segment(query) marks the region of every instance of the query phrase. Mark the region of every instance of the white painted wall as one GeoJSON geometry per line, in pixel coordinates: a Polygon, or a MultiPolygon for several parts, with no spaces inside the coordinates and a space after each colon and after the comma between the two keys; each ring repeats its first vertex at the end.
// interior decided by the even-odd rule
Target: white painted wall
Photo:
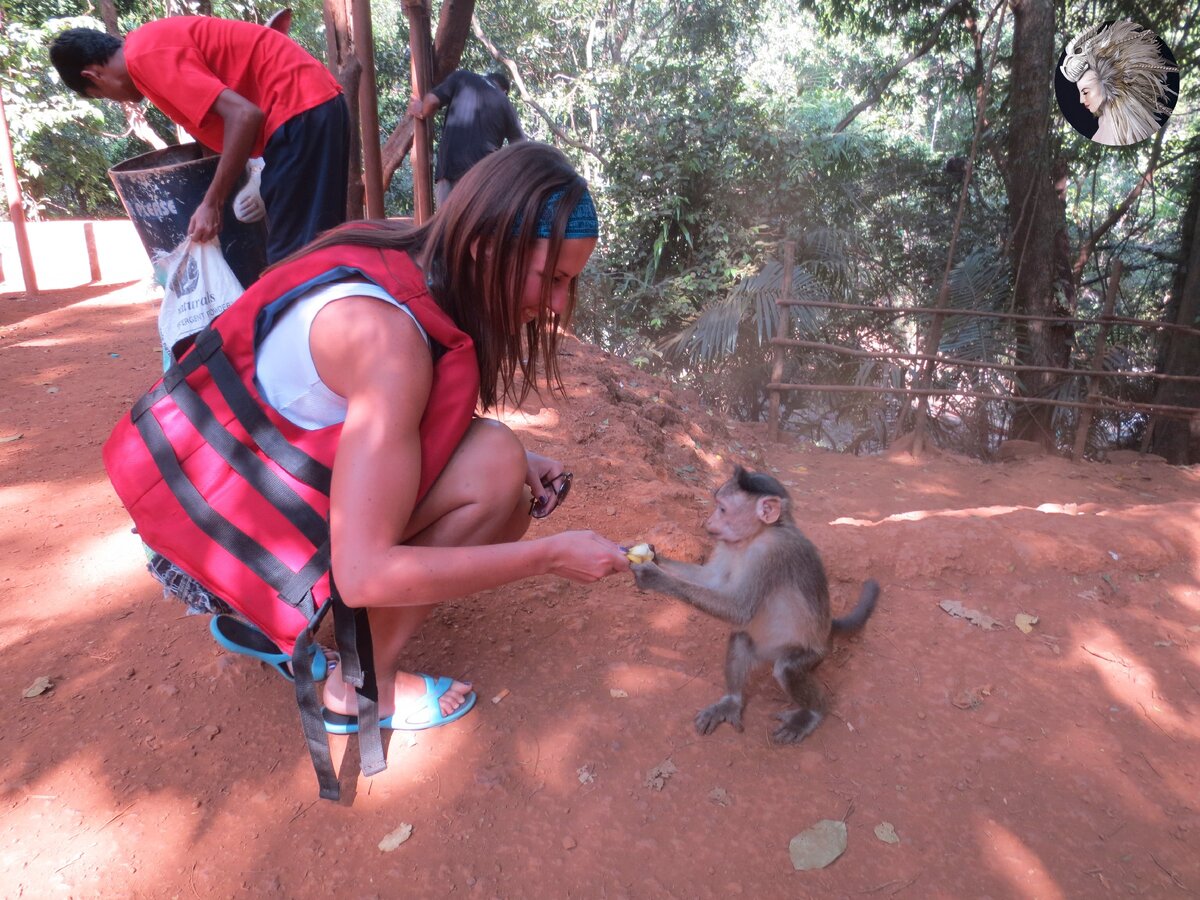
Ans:
{"type": "MultiPolygon", "coordinates": [[[[92,283],[84,236],[84,220],[55,220],[26,223],[39,289],[43,291],[77,287],[92,283]]],[[[101,277],[97,283],[115,284],[152,278],[152,269],[144,248],[129,220],[92,220],[101,277]]],[[[24,292],[24,285],[12,222],[0,222],[0,264],[3,268],[3,278],[0,282],[0,293],[24,292]]]]}

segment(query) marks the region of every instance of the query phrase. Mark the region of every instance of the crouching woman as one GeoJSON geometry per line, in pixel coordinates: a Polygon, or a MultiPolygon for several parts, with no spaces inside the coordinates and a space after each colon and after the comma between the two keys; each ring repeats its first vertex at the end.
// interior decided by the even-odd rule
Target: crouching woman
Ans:
{"type": "MultiPolygon", "coordinates": [[[[526,451],[508,427],[474,413],[526,395],[540,369],[550,386],[559,385],[555,356],[560,327],[572,313],[576,281],[596,245],[598,223],[587,187],[558,150],[523,142],[491,155],[471,170],[438,214],[420,228],[394,223],[352,223],[329,232],[273,268],[205,331],[119,425],[105,448],[105,465],[143,540],[160,556],[159,578],[209,609],[226,602],[289,655],[311,749],[322,731],[363,731],[364,773],[383,768],[382,755],[368,760],[371,727],[419,728],[450,721],[469,709],[475,698],[468,682],[401,671],[401,650],[437,603],[534,575],[553,574],[586,583],[629,569],[617,545],[590,531],[561,532],[522,542],[532,511],[547,515],[557,504],[565,476],[563,463],[526,451]],[[323,610],[333,607],[341,659],[316,707],[312,634],[323,610]]],[[[336,797],[338,785],[314,754],[324,796],[336,797]]]]}

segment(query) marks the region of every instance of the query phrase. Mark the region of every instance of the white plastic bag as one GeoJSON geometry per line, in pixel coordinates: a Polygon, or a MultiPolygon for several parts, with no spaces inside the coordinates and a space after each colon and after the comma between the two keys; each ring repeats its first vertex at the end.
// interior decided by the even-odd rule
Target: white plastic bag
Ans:
{"type": "Polygon", "coordinates": [[[154,259],[155,276],[164,287],[164,298],[158,319],[159,331],[164,350],[164,368],[169,367],[171,352],[177,343],[198,333],[213,319],[232,304],[243,292],[242,286],[228,265],[216,240],[198,243],[187,238],[175,249],[154,259]]]}

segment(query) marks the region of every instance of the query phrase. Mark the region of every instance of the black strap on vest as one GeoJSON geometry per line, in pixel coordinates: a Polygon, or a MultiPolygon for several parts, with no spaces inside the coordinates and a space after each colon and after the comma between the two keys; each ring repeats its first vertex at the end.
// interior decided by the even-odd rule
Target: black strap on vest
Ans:
{"type": "Polygon", "coordinates": [[[379,722],[378,694],[368,613],[366,609],[359,608],[351,609],[342,602],[331,575],[335,636],[339,648],[350,648],[342,651],[341,668],[343,681],[354,686],[356,690],[358,711],[360,767],[365,775],[374,775],[386,768],[379,722]]]}
{"type": "MultiPolygon", "coordinates": [[[[372,645],[366,610],[347,608],[331,578],[331,600],[311,614],[306,628],[297,637],[291,660],[302,729],[318,781],[321,799],[340,800],[340,782],[333,768],[328,735],[325,731],[320,700],[312,672],[313,655],[310,648],[321,621],[332,607],[334,616],[336,638],[341,654],[342,679],[355,686],[358,700],[358,737],[361,772],[369,777],[386,769],[379,720],[372,645]],[[350,622],[349,632],[338,623],[350,622]]],[[[301,608],[308,614],[315,606],[311,592],[301,608]]]]}
{"type": "Polygon", "coordinates": [[[329,467],[309,456],[289,442],[270,421],[258,403],[246,389],[245,385],[223,352],[214,354],[209,361],[208,366],[215,383],[237,418],[258,446],[270,458],[299,481],[326,495],[330,492],[332,472],[329,467]]]}
{"type": "Polygon", "coordinates": [[[328,522],[268,465],[228,429],[185,379],[204,365],[237,420],[267,457],[301,482],[328,496],[332,474],[329,468],[290,443],[269,420],[223,352],[220,332],[209,329],[199,335],[191,351],[165,374],[161,384],[140,399],[130,414],[164,481],[190,520],[205,534],[275,590],[280,598],[303,613],[308,624],[296,639],[291,661],[302,727],[323,799],[339,800],[341,791],[332,761],[313,669],[312,642],[322,619],[332,606],[343,679],[357,689],[360,763],[363,774],[374,775],[386,768],[378,712],[378,694],[367,610],[346,607],[332,580],[328,522]],[[317,550],[298,572],[213,508],[187,476],[151,407],[168,396],[210,446],[237,474],[295,526],[317,550]],[[330,576],[331,600],[317,610],[312,587],[328,572],[330,576]]]}
{"type": "Polygon", "coordinates": [[[311,544],[319,547],[327,536],[328,526],[323,516],[318,513],[269,467],[266,462],[235,437],[216,417],[208,406],[185,380],[181,380],[170,395],[178,407],[211,447],[218,452],[228,465],[297,527],[311,544]]]}
{"type": "MultiPolygon", "coordinates": [[[[190,519],[208,536],[283,596],[283,591],[291,585],[294,593],[294,572],[281,560],[214,509],[187,478],[160,424],[152,414],[138,418],[137,427],[167,485],[190,519]]],[[[304,595],[296,596],[290,605],[297,605],[304,595]]]]}
{"type": "Polygon", "coordinates": [[[154,405],[168,395],[174,396],[181,385],[191,391],[184,379],[203,366],[207,366],[215,384],[237,419],[259,448],[274,462],[300,482],[326,495],[330,492],[332,472],[328,466],[305,453],[287,440],[265,414],[259,404],[250,393],[223,351],[223,343],[221,333],[210,328],[198,334],[192,350],[166,371],[160,384],[140,398],[130,413],[135,423],[154,405]]]}
{"type": "Polygon", "coordinates": [[[302,729],[319,785],[320,798],[336,801],[340,799],[340,787],[337,775],[333,768],[328,736],[325,730],[322,717],[322,707],[312,669],[313,656],[310,650],[314,635],[321,619],[331,604],[326,603],[309,621],[307,626],[297,637],[291,660],[297,704],[299,709],[302,729]]]}

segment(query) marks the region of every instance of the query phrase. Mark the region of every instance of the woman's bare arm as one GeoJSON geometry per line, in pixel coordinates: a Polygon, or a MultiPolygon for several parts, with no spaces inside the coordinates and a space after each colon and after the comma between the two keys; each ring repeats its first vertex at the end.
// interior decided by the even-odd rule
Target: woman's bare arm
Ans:
{"type": "MultiPolygon", "coordinates": [[[[331,523],[334,572],[343,598],[352,606],[395,606],[428,604],[498,586],[533,575],[552,573],[587,583],[629,567],[617,545],[589,532],[567,532],[535,540],[476,546],[433,547],[402,544],[411,529],[420,472],[419,423],[428,401],[433,374],[429,350],[410,317],[396,308],[372,298],[346,298],[326,305],[315,321],[310,342],[318,372],[329,387],[348,400],[348,411],[335,463],[331,497],[331,523]]],[[[508,488],[484,483],[477,490],[508,488]]]]}

